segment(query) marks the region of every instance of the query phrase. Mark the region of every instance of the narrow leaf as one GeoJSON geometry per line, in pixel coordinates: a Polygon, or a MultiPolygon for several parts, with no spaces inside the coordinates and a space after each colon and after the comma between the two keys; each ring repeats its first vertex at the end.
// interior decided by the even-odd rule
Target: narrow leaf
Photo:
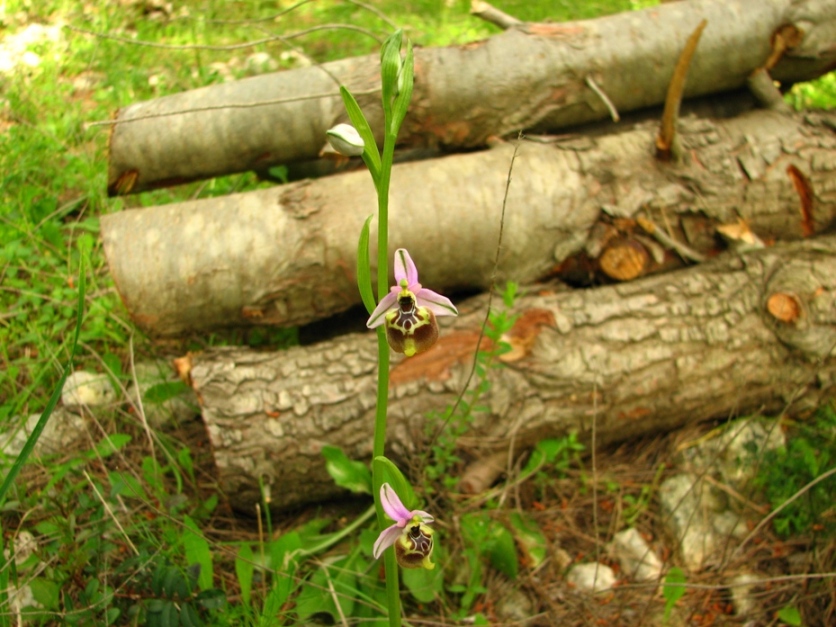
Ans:
{"type": "Polygon", "coordinates": [[[368,122],[358,104],[351,93],[344,86],[340,86],[340,91],[347,113],[352,124],[360,135],[364,142],[365,148],[363,157],[369,169],[376,186],[379,179],[381,164],[381,159],[375,138],[368,122]]]}
{"type": "Polygon", "coordinates": [[[201,590],[206,590],[212,588],[213,572],[212,554],[208,543],[195,522],[188,515],[184,515],[184,522],[185,529],[183,537],[183,542],[186,560],[189,565],[194,564],[200,564],[200,572],[198,578],[198,585],[201,590]]]}
{"type": "Polygon", "coordinates": [[[492,522],[490,529],[490,539],[487,545],[487,553],[492,566],[504,574],[513,581],[517,578],[518,572],[518,561],[515,543],[511,533],[501,524],[497,522],[492,522]]]}
{"type": "Polygon", "coordinates": [[[674,605],[685,593],[685,585],[686,579],[683,571],[677,567],[672,567],[664,579],[663,596],[666,600],[663,619],[665,623],[669,618],[674,605]]]}
{"type": "Polygon", "coordinates": [[[252,587],[252,583],[254,570],[254,558],[252,550],[248,544],[243,544],[238,552],[235,561],[235,569],[238,580],[242,602],[244,606],[249,606],[252,587]]]}
{"type": "Polygon", "coordinates": [[[357,261],[357,280],[358,288],[363,302],[370,316],[376,306],[374,298],[371,278],[369,245],[370,237],[370,223],[374,216],[372,213],[366,220],[362,228],[358,244],[357,261]]]}

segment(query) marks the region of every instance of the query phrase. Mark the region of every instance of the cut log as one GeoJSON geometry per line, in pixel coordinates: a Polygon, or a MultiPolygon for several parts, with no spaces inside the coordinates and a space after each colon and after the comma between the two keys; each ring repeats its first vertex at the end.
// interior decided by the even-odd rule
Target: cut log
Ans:
{"type": "MultiPolygon", "coordinates": [[[[557,24],[529,24],[517,26],[485,41],[462,46],[418,49],[415,53],[415,92],[400,142],[407,146],[484,147],[489,137],[515,135],[520,130],[548,131],[610,117],[610,104],[621,113],[663,103],[676,60],[692,31],[704,18],[708,23],[690,68],[686,96],[723,92],[744,86],[750,73],[770,62],[772,78],[789,83],[815,78],[836,66],[836,0],[693,0],[585,21],[557,24]],[[775,34],[792,30],[798,36],[783,39],[779,57],[775,55],[775,34]]],[[[202,178],[316,158],[323,147],[326,129],[347,120],[336,82],[345,84],[358,98],[373,129],[383,129],[379,90],[378,54],[207,87],[125,107],[117,113],[110,140],[108,191],[112,195],[146,190],[202,178]]]]}
{"type": "MultiPolygon", "coordinates": [[[[707,264],[614,286],[520,297],[515,307],[520,316],[508,339],[513,349],[508,366],[490,371],[490,389],[479,401],[490,413],[475,414],[472,429],[461,442],[475,459],[511,447],[517,452],[541,439],[578,431],[588,443],[594,427],[598,444],[665,431],[703,420],[758,411],[775,412],[811,409],[836,391],[836,236],[815,238],[742,254],[726,253],[707,264]],[[792,316],[774,303],[790,294],[792,316]]],[[[352,458],[363,460],[371,455],[376,385],[376,339],[372,332],[346,336],[316,345],[269,353],[234,348],[214,349],[190,357],[190,373],[215,455],[221,486],[235,507],[249,513],[260,500],[259,481],[270,488],[271,505],[277,509],[336,496],[340,493],[327,475],[320,452],[324,444],[338,445],[352,458]]],[[[423,355],[395,361],[391,373],[388,452],[407,465],[416,462],[424,440],[425,415],[452,404],[468,376],[485,311],[485,297],[461,303],[459,319],[444,318],[440,343],[423,355]]]]}
{"type": "MultiPolygon", "coordinates": [[[[563,261],[587,249],[596,259],[594,224],[646,216],[673,240],[709,256],[719,249],[715,226],[746,220],[754,234],[766,241],[798,238],[827,229],[836,215],[836,113],[792,117],[763,111],[716,123],[698,119],[683,119],[679,133],[687,157],[682,163],[660,164],[652,157],[657,124],[648,124],[609,135],[569,137],[552,144],[524,143],[517,158],[508,198],[499,278],[529,283],[548,275],[563,261]]],[[[367,171],[247,193],[117,213],[101,217],[101,231],[108,263],[116,286],[134,322],[153,337],[239,325],[300,325],[343,311],[360,302],[355,280],[357,239],[363,222],[376,206],[374,189],[367,171]]],[[[445,293],[454,288],[489,288],[512,147],[504,145],[488,151],[395,166],[390,201],[390,245],[407,248],[421,269],[421,282],[445,293]]]]}

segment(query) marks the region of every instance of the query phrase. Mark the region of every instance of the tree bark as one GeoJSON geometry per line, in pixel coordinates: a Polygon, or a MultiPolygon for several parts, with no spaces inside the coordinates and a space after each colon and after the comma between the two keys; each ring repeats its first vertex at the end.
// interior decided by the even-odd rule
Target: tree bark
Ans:
{"type": "MultiPolygon", "coordinates": [[[[474,424],[461,443],[475,458],[509,448],[513,454],[543,438],[579,432],[588,443],[594,428],[598,445],[672,429],[698,421],[752,412],[800,411],[817,406],[836,386],[836,236],[779,245],[745,254],[726,253],[707,264],[622,284],[593,289],[532,294],[519,298],[514,309],[520,316],[507,338],[512,347],[504,367],[489,370],[490,390],[477,402],[490,408],[486,414],[474,414],[474,424]],[[788,299],[790,315],[775,302],[788,299]]],[[[352,459],[370,458],[375,398],[376,339],[372,332],[273,353],[234,348],[213,349],[190,357],[190,373],[214,451],[221,485],[236,508],[250,512],[259,500],[259,478],[270,490],[271,506],[279,509],[340,494],[326,473],[320,451],[325,443],[341,447],[352,459]]],[[[391,373],[388,450],[405,464],[414,463],[424,440],[425,414],[451,405],[467,379],[485,313],[484,296],[461,303],[459,318],[447,318],[438,345],[426,353],[409,359],[395,358],[391,373]]]]}
{"type": "MultiPolygon", "coordinates": [[[[646,124],[616,133],[597,136],[571,136],[549,144],[524,142],[516,159],[507,202],[499,277],[528,284],[550,274],[561,263],[584,250],[594,258],[601,256],[598,226],[645,216],[661,226],[671,238],[706,256],[721,249],[714,227],[743,219],[762,240],[785,240],[826,230],[836,215],[836,113],[789,116],[762,111],[715,123],[698,119],[683,119],[679,131],[686,158],[680,163],[661,164],[653,158],[656,124],[646,124]]],[[[357,172],[242,194],[122,212],[101,217],[103,245],[115,284],[134,322],[152,336],[168,336],[235,325],[300,325],[343,311],[360,302],[355,279],[357,238],[362,224],[377,204],[368,172],[357,172]]],[[[443,292],[458,288],[484,289],[490,286],[512,146],[503,145],[488,151],[395,166],[390,201],[390,244],[408,249],[421,270],[421,282],[443,292]]]]}
{"type": "MultiPolygon", "coordinates": [[[[552,130],[610,117],[609,109],[590,84],[591,80],[621,113],[662,103],[678,56],[690,33],[703,18],[709,21],[689,72],[686,96],[717,93],[745,86],[748,75],[770,61],[772,78],[789,83],[811,79],[836,67],[836,0],[692,0],[586,21],[557,24],[525,24],[478,43],[452,47],[418,49],[415,53],[415,93],[400,141],[407,146],[484,147],[490,137],[514,135],[521,130],[552,130]],[[775,33],[793,33],[777,62],[773,57],[775,33]]],[[[111,195],[145,190],[203,178],[316,158],[323,147],[326,130],[346,118],[338,90],[339,82],[356,94],[373,129],[383,129],[379,90],[379,57],[371,55],[199,89],[125,107],[117,113],[110,140],[108,191],[111,195]]]]}

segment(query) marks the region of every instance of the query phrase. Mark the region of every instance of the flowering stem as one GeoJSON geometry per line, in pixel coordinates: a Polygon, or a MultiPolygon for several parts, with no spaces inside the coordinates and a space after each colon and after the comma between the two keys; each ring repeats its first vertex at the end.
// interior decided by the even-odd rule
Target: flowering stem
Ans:
{"type": "MultiPolygon", "coordinates": [[[[388,124],[385,134],[378,190],[378,300],[383,299],[389,291],[388,266],[388,210],[389,188],[396,138],[396,134],[389,133],[388,124]]],[[[373,448],[373,459],[384,455],[387,423],[389,368],[390,354],[385,328],[381,326],[377,328],[378,348],[378,389],[373,448]]],[[[384,558],[389,623],[390,627],[401,627],[401,618],[399,591],[398,568],[394,551],[386,551],[384,558]]],[[[379,528],[386,528],[386,521],[380,498],[380,489],[385,479],[373,464],[373,490],[379,528]]]]}

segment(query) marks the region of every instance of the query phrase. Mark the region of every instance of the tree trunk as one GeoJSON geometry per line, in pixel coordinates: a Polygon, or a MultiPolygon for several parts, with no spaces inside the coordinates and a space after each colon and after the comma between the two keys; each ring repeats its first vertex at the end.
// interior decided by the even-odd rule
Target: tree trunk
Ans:
{"type": "MultiPolygon", "coordinates": [[[[485,147],[488,138],[516,134],[520,130],[552,130],[609,117],[610,111],[598,92],[605,94],[618,111],[625,112],[662,103],[677,59],[689,35],[703,18],[708,22],[688,75],[687,96],[722,92],[744,86],[750,73],[766,64],[773,51],[775,34],[781,29],[788,47],[770,73],[775,79],[789,83],[815,78],[836,65],[836,0],[692,0],[586,21],[557,24],[523,24],[482,42],[454,47],[417,49],[415,55],[415,93],[400,141],[407,146],[485,147]]],[[[118,111],[110,140],[108,190],[111,195],[142,191],[192,180],[316,158],[324,144],[326,130],[346,118],[338,90],[340,82],[357,95],[373,129],[383,129],[379,92],[379,56],[371,55],[199,89],[129,106],[118,111]]]]}
{"type": "MultiPolygon", "coordinates": [[[[578,431],[588,443],[594,428],[598,444],[676,428],[697,421],[755,411],[775,412],[813,408],[834,391],[836,367],[836,236],[783,244],[743,254],[727,253],[710,262],[680,271],[601,288],[523,296],[515,306],[520,317],[507,338],[513,349],[505,358],[507,367],[489,370],[490,389],[478,402],[490,411],[476,414],[471,429],[460,443],[476,458],[501,450],[519,451],[541,439],[578,431]]],[[[235,507],[250,512],[259,500],[259,479],[270,489],[271,505],[278,509],[335,496],[339,493],[325,472],[320,450],[325,443],[341,447],[352,459],[370,458],[375,397],[376,339],[372,332],[275,353],[229,348],[192,355],[187,363],[212,444],[222,486],[235,507]]],[[[458,319],[445,318],[440,343],[422,356],[396,360],[391,372],[388,451],[408,464],[422,448],[426,412],[442,410],[454,401],[468,376],[485,311],[484,296],[462,303],[458,319]]]]}
{"type": "MultiPolygon", "coordinates": [[[[524,142],[516,160],[507,203],[499,278],[529,283],[552,273],[557,265],[582,251],[596,259],[610,240],[599,233],[642,215],[667,228],[670,237],[707,256],[720,249],[714,227],[744,219],[761,239],[792,239],[823,231],[836,217],[836,114],[789,116],[763,111],[716,123],[698,119],[683,119],[679,130],[686,157],[680,163],[662,164],[653,159],[655,123],[607,135],[566,137],[552,144],[524,142]]],[[[152,336],[167,336],[234,325],[300,325],[340,312],[360,302],[355,280],[357,238],[362,224],[377,204],[369,174],[363,171],[248,193],[116,213],[100,218],[104,248],[115,284],[135,323],[152,336]]],[[[391,246],[408,248],[421,271],[422,282],[442,292],[455,288],[486,289],[490,284],[512,147],[504,144],[492,150],[396,166],[393,171],[390,224],[391,246]]]]}

